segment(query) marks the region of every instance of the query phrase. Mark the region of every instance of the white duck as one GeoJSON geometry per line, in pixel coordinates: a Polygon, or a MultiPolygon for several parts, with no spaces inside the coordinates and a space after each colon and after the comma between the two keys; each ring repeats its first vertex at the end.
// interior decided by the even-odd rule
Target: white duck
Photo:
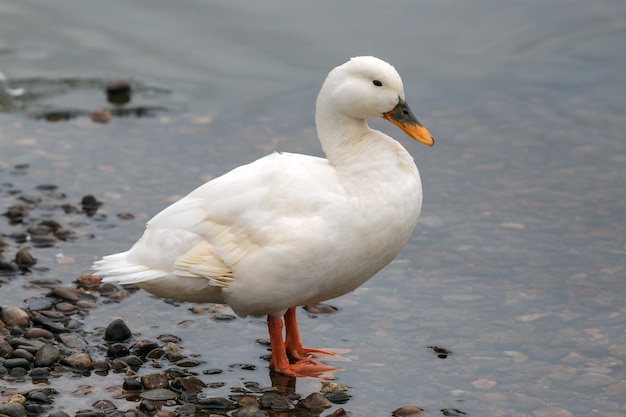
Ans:
{"type": "Polygon", "coordinates": [[[155,295],[180,301],[226,303],[241,317],[266,315],[272,347],[270,367],[289,376],[316,376],[334,369],[311,359],[311,354],[328,352],[302,347],[296,320],[295,307],[319,302],[340,296],[357,288],[391,261],[407,242],[418,220],[422,202],[422,188],[418,171],[410,154],[394,139],[368,126],[366,118],[386,118],[414,139],[432,147],[434,141],[427,129],[420,124],[406,104],[402,80],[392,65],[374,57],[356,57],[331,71],[323,84],[316,103],[316,123],[319,139],[327,159],[299,154],[275,153],[233,170],[203,185],[162,211],[149,221],[142,237],[130,250],[105,257],[94,264],[94,269],[108,281],[136,285],[155,295]],[[286,329],[283,341],[283,315],[286,329]],[[297,362],[290,363],[287,354],[297,362]]]}

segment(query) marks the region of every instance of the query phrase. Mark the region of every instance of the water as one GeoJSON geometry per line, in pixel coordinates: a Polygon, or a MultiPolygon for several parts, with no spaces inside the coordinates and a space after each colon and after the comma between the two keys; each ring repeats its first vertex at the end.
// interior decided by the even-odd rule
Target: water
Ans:
{"type": "MultiPolygon", "coordinates": [[[[0,292],[0,305],[7,306],[42,292],[24,283],[44,276],[69,283],[101,255],[125,249],[139,236],[146,220],[171,201],[206,180],[277,149],[320,155],[312,126],[314,97],[327,71],[355,54],[372,54],[392,62],[402,75],[409,104],[438,140],[432,150],[412,143],[392,126],[377,121],[372,124],[400,139],[415,157],[423,178],[425,197],[421,223],[399,258],[359,290],[330,303],[341,310],[336,316],[312,318],[300,315],[305,344],[352,349],[337,381],[352,387],[352,399],[342,407],[360,416],[388,415],[397,407],[414,403],[436,416],[459,410],[470,415],[563,416],[625,415],[625,389],[626,169],[626,56],[621,52],[626,38],[626,10],[620,1],[532,1],[513,4],[483,0],[470,3],[453,1],[312,3],[296,5],[290,2],[133,2],[5,2],[0,5],[0,70],[27,93],[21,97],[1,96],[0,182],[33,194],[37,184],[55,183],[74,205],[89,192],[104,202],[99,221],[76,214],[62,220],[82,224],[78,240],[32,251],[47,271],[5,281],[0,292]],[[128,78],[138,92],[129,105],[159,108],[153,117],[120,117],[105,125],[93,124],[86,113],[108,105],[101,91],[108,79],[128,78]],[[76,116],[67,122],[47,123],[35,116],[70,109],[76,116]],[[440,346],[453,351],[447,359],[439,359],[428,346],[440,346]],[[131,212],[136,220],[121,220],[115,214],[131,212]],[[61,253],[75,262],[59,263],[61,253]]],[[[261,319],[216,322],[188,311],[190,305],[172,306],[138,292],[120,303],[91,310],[84,327],[94,331],[119,315],[146,338],[173,331],[212,368],[235,363],[255,363],[258,371],[233,371],[219,377],[233,387],[241,378],[269,384],[261,347],[254,340],[266,335],[261,319]]],[[[318,381],[300,380],[297,391],[305,395],[318,389],[318,381]]],[[[121,380],[91,377],[87,383],[112,387],[121,380]]],[[[67,393],[67,404],[86,402],[67,393]]],[[[13,201],[4,187],[3,202],[13,201]]],[[[207,391],[207,395],[225,395],[226,391],[207,391]]],[[[4,236],[13,230],[2,225],[4,236]]]]}

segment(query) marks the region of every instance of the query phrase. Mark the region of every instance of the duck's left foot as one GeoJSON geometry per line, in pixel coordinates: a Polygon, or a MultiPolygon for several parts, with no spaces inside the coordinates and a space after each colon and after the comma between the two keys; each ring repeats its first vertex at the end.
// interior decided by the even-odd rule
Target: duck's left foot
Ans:
{"type": "Polygon", "coordinates": [[[350,352],[350,349],[329,348],[324,350],[315,348],[306,348],[301,346],[287,346],[288,355],[293,359],[299,362],[313,359],[318,360],[341,361],[349,361],[351,360],[340,355],[350,352]]]}
{"type": "Polygon", "coordinates": [[[270,366],[276,371],[288,376],[302,378],[313,378],[329,380],[334,379],[333,373],[340,370],[339,368],[333,367],[311,359],[304,359],[292,364],[288,363],[273,364],[275,363],[270,362],[270,366]]]}

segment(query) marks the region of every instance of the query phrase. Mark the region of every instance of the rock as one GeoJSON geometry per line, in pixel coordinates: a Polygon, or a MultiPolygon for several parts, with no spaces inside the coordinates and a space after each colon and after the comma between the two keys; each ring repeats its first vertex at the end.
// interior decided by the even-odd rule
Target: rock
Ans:
{"type": "Polygon", "coordinates": [[[40,338],[47,339],[49,340],[54,338],[54,337],[53,333],[45,329],[37,328],[33,328],[29,329],[25,332],[24,337],[31,339],[36,339],[40,338]]]}
{"type": "Polygon", "coordinates": [[[410,416],[419,414],[424,412],[424,409],[421,408],[416,406],[403,406],[393,411],[392,414],[393,417],[410,416]]]}
{"type": "Polygon", "coordinates": [[[123,381],[122,389],[126,391],[135,392],[141,391],[144,389],[143,388],[142,384],[138,381],[134,379],[127,379],[123,381]]]}
{"type": "Polygon", "coordinates": [[[79,336],[73,333],[61,333],[58,337],[62,344],[70,348],[77,349],[81,349],[89,345],[87,342],[79,336]]]}
{"type": "Polygon", "coordinates": [[[21,268],[27,268],[36,264],[37,261],[30,253],[26,248],[20,248],[16,254],[14,260],[16,265],[17,265],[21,268]]]}
{"type": "Polygon", "coordinates": [[[179,396],[177,393],[168,389],[160,388],[155,389],[143,392],[144,393],[140,394],[141,398],[153,401],[163,401],[175,399],[179,396]]]}
{"type": "Polygon", "coordinates": [[[108,400],[100,400],[95,402],[92,406],[97,409],[100,410],[105,410],[105,411],[109,410],[113,410],[117,409],[117,408],[114,403],[108,400]]]}
{"type": "Polygon", "coordinates": [[[3,364],[4,367],[8,369],[18,368],[29,369],[30,365],[30,363],[27,359],[21,358],[9,358],[11,359],[6,359],[3,364]]]}
{"type": "Polygon", "coordinates": [[[6,308],[3,308],[0,314],[0,320],[8,327],[20,327],[25,328],[30,326],[31,320],[27,312],[19,308],[15,307],[10,307],[6,308]]]}
{"type": "Polygon", "coordinates": [[[64,365],[77,370],[88,370],[93,368],[93,363],[91,358],[89,354],[85,353],[78,353],[61,359],[61,363],[64,365]]]}
{"type": "Polygon", "coordinates": [[[71,417],[66,412],[62,411],[57,411],[50,414],[49,417],[71,417]]]}
{"type": "Polygon", "coordinates": [[[24,406],[18,403],[8,403],[6,404],[0,404],[0,414],[5,415],[11,417],[27,417],[27,412],[24,406]]]}
{"type": "Polygon", "coordinates": [[[33,354],[28,351],[24,349],[18,348],[19,349],[15,349],[11,354],[11,358],[22,358],[27,360],[32,363],[33,358],[33,354]]]}
{"type": "Polygon", "coordinates": [[[120,105],[120,106],[128,103],[131,99],[132,89],[130,84],[127,80],[121,79],[117,79],[109,82],[105,88],[107,99],[111,104],[120,105]]]}
{"type": "MultiPolygon", "coordinates": [[[[296,407],[292,404],[287,397],[274,393],[266,393],[261,397],[260,402],[264,408],[269,408],[273,411],[280,412],[286,412],[296,407]]],[[[252,407],[254,405],[248,405],[248,407],[252,407]]]]}
{"type": "Polygon", "coordinates": [[[34,365],[37,367],[48,367],[55,363],[59,360],[61,356],[59,350],[55,347],[49,344],[45,344],[39,349],[35,355],[34,360],[34,365]]]}
{"type": "Polygon", "coordinates": [[[332,402],[320,393],[312,393],[304,399],[299,402],[300,406],[310,411],[315,412],[320,412],[323,410],[332,406],[332,402]]]}
{"type": "Polygon", "coordinates": [[[110,122],[112,118],[112,116],[111,112],[105,109],[101,109],[90,112],[90,117],[93,122],[98,123],[102,123],[102,124],[110,122]]]}
{"type": "Polygon", "coordinates": [[[143,386],[146,390],[150,390],[160,388],[165,388],[169,387],[167,375],[163,372],[150,373],[152,374],[143,375],[141,378],[141,382],[143,386]]]}
{"type": "Polygon", "coordinates": [[[130,330],[123,320],[119,319],[116,319],[107,326],[104,336],[105,340],[112,341],[123,341],[129,339],[132,335],[130,330]]]}

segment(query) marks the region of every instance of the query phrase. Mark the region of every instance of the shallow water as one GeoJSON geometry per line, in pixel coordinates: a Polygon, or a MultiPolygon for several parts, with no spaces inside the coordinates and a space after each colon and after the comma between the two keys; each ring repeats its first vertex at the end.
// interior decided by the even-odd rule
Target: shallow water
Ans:
{"type": "MultiPolygon", "coordinates": [[[[29,282],[46,277],[72,283],[98,256],[126,249],[140,235],[146,220],[170,202],[206,180],[275,150],[320,154],[312,125],[314,96],[328,70],[352,55],[369,53],[393,62],[403,77],[409,104],[438,140],[432,149],[417,145],[383,122],[372,123],[400,140],[415,157],[421,172],[425,196],[422,219],[411,241],[396,260],[358,291],[328,303],[339,308],[338,314],[313,318],[299,311],[303,336],[308,345],[351,349],[337,381],[352,388],[350,401],[341,406],[359,416],[389,415],[395,408],[410,404],[425,408],[430,416],[460,411],[469,415],[557,416],[625,415],[626,361],[626,140],[626,58],[621,51],[626,39],[626,12],[621,1],[535,1],[503,6],[500,2],[483,0],[470,3],[451,1],[397,2],[393,8],[376,2],[314,3],[296,6],[286,1],[230,3],[109,2],[105,4],[59,1],[52,5],[27,1],[0,4],[0,70],[10,78],[10,87],[26,89],[23,97],[0,96],[0,177],[2,210],[16,198],[11,189],[37,195],[36,185],[55,184],[74,205],[91,193],[104,203],[95,217],[41,210],[78,231],[77,240],[32,250],[40,265],[49,269],[2,280],[0,306],[21,305],[20,301],[46,292],[29,282]],[[137,93],[129,105],[159,108],[151,117],[121,117],[104,126],[90,122],[88,112],[108,105],[101,90],[108,79],[129,78],[137,93]],[[51,124],[36,118],[47,112],[70,111],[73,119],[51,124]],[[439,346],[453,351],[446,359],[438,358],[428,346],[439,346]],[[135,220],[120,220],[117,213],[133,213],[135,220]]],[[[189,312],[190,304],[173,305],[138,292],[120,302],[89,311],[84,330],[96,341],[98,330],[120,315],[142,337],[153,338],[162,333],[175,333],[205,364],[197,369],[229,368],[225,374],[200,378],[225,382],[223,389],[205,389],[206,396],[225,395],[243,379],[270,385],[263,348],[255,339],[267,337],[262,319],[241,319],[223,322],[189,312]],[[254,372],[228,366],[243,363],[256,365],[254,372]]],[[[54,405],[73,413],[106,396],[104,388],[121,384],[121,376],[72,378],[54,405]],[[71,395],[73,384],[90,384],[101,388],[87,397],[71,395]]],[[[19,246],[7,236],[15,229],[3,220],[0,227],[8,260],[19,246]]],[[[319,389],[318,380],[298,380],[297,390],[304,395],[319,389]]],[[[0,381],[8,389],[20,384],[0,381]]]]}

